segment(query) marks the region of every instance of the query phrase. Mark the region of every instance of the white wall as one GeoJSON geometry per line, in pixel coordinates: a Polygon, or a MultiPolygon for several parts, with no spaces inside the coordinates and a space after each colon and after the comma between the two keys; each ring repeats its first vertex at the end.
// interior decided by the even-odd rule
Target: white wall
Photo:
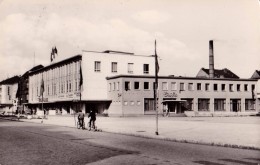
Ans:
{"type": "Polygon", "coordinates": [[[85,52],[82,56],[82,66],[84,82],[83,88],[82,98],[88,100],[99,100],[108,99],[107,94],[107,82],[106,77],[118,75],[122,74],[127,75],[144,75],[143,70],[143,64],[149,64],[149,74],[145,74],[148,75],[154,75],[155,72],[154,57],[143,56],[131,55],[122,54],[102,53],[97,53],[85,52]],[[94,65],[95,61],[101,61],[101,72],[95,72],[94,69],[94,65]],[[134,63],[134,69],[133,74],[129,74],[127,69],[128,65],[128,63],[134,63]],[[111,70],[111,63],[113,62],[117,62],[117,73],[112,73],[111,70]]]}

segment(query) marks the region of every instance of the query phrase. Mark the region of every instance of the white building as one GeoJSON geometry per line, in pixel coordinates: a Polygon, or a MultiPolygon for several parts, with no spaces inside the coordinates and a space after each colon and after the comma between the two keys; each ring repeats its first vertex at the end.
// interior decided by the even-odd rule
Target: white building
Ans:
{"type": "MultiPolygon", "coordinates": [[[[187,77],[160,76],[158,81],[159,91],[159,109],[159,114],[164,114],[167,109],[170,115],[183,115],[185,114],[191,116],[229,116],[252,115],[257,114],[260,110],[260,97],[252,94],[255,93],[260,93],[260,89],[256,87],[258,81],[254,79],[227,79],[215,78],[211,79],[207,78],[187,77]]],[[[155,105],[153,84],[155,80],[154,76],[119,75],[117,76],[108,77],[108,98],[112,100],[109,110],[111,115],[126,116],[136,115],[155,114],[155,105]],[[118,88],[114,88],[115,84],[121,84],[118,88]]]]}
{"type": "Polygon", "coordinates": [[[17,109],[17,102],[16,93],[17,93],[19,78],[20,80],[19,76],[16,76],[9,78],[0,82],[0,113],[11,114],[11,113],[15,113],[17,109]]]}
{"type": "MultiPolygon", "coordinates": [[[[91,108],[101,113],[108,109],[112,100],[108,99],[107,90],[107,82],[106,77],[118,75],[122,74],[127,75],[154,75],[155,68],[154,65],[154,57],[150,56],[145,56],[135,55],[132,53],[118,52],[114,51],[94,52],[89,52],[85,51],[82,55],[77,55],[59,62],[54,63],[41,69],[34,71],[29,74],[29,102],[27,106],[35,111],[43,109],[48,111],[53,114],[72,114],[79,109],[83,109],[83,112],[88,112],[91,108]],[[42,79],[44,83],[44,87],[43,100],[40,92],[42,79]],[[80,66],[82,71],[83,83],[80,89],[80,66]]],[[[121,84],[117,84],[118,88],[121,84]]]]}

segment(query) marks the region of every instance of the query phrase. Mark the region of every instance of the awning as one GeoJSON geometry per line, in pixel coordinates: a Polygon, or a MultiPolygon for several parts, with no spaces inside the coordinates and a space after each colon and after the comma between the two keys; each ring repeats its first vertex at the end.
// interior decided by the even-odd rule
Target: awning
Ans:
{"type": "Polygon", "coordinates": [[[168,102],[186,102],[188,100],[163,100],[162,104],[163,103],[168,102]]]}
{"type": "MultiPolygon", "coordinates": [[[[85,103],[90,103],[105,102],[112,102],[112,100],[80,100],[82,101],[78,100],[66,100],[62,101],[57,101],[47,102],[43,102],[44,105],[45,104],[52,104],[67,103],[80,103],[78,102],[85,103]]],[[[37,105],[42,104],[42,102],[37,102],[33,103],[24,103],[24,105],[37,105]]]]}

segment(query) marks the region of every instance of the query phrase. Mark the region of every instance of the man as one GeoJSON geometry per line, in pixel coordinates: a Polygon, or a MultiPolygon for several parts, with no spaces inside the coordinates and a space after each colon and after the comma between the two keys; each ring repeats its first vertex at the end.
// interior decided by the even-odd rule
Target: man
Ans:
{"type": "Polygon", "coordinates": [[[90,116],[89,127],[90,131],[91,129],[91,124],[93,124],[93,128],[95,129],[95,125],[96,115],[95,111],[91,110],[88,116],[89,118],[90,116]]]}
{"type": "Polygon", "coordinates": [[[84,120],[84,114],[81,109],[78,114],[78,118],[80,126],[81,128],[83,126],[84,120]]]}

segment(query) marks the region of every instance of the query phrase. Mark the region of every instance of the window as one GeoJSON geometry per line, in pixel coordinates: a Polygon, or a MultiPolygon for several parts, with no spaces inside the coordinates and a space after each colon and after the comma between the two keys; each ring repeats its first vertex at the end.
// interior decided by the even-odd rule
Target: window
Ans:
{"type": "Polygon", "coordinates": [[[221,84],[221,90],[224,91],[225,91],[225,84],[221,84]]]}
{"type": "Polygon", "coordinates": [[[144,89],[147,90],[149,89],[149,82],[144,82],[144,89]]]}
{"type": "Polygon", "coordinates": [[[144,64],[143,67],[144,74],[149,74],[149,64],[144,64]]]}
{"type": "Polygon", "coordinates": [[[129,81],[125,81],[125,90],[127,91],[131,89],[130,86],[130,82],[129,81]]]}
{"type": "Polygon", "coordinates": [[[171,82],[171,90],[177,90],[177,86],[176,82],[171,82]]]}
{"type": "Polygon", "coordinates": [[[134,89],[137,90],[141,87],[139,87],[139,82],[134,82],[134,89]]]}
{"type": "Polygon", "coordinates": [[[133,74],[133,65],[135,64],[131,63],[128,63],[128,72],[129,74],[133,74]]]}
{"type": "Polygon", "coordinates": [[[240,84],[237,84],[237,91],[240,91],[240,84]]]}
{"type": "Polygon", "coordinates": [[[188,89],[189,91],[193,91],[194,90],[193,85],[193,83],[188,83],[188,89]]]}
{"type": "Polygon", "coordinates": [[[248,91],[248,84],[244,84],[244,91],[248,91]]]}
{"type": "Polygon", "coordinates": [[[116,85],[116,90],[119,91],[119,82],[117,82],[116,85]]]}
{"type": "Polygon", "coordinates": [[[101,70],[101,62],[99,61],[95,61],[95,66],[94,71],[96,72],[100,72],[101,70]]]}
{"type": "Polygon", "coordinates": [[[155,103],[155,102],[153,98],[145,98],[144,101],[144,111],[147,111],[145,112],[150,111],[154,111],[155,109],[155,105],[154,107],[155,103]]]}
{"type": "Polygon", "coordinates": [[[201,87],[201,83],[197,83],[197,90],[202,90],[201,87]]]}
{"type": "Polygon", "coordinates": [[[229,84],[229,91],[233,92],[234,91],[233,86],[233,84],[229,84]]]}
{"type": "Polygon", "coordinates": [[[215,99],[214,102],[214,111],[225,111],[226,107],[225,109],[226,105],[226,100],[224,99],[215,99]]]}
{"type": "Polygon", "coordinates": [[[254,91],[255,89],[255,85],[253,83],[251,86],[251,91],[254,91]]]}
{"type": "Polygon", "coordinates": [[[112,72],[115,73],[117,72],[117,62],[112,62],[111,69],[112,72]]]}
{"type": "Polygon", "coordinates": [[[180,83],[180,91],[184,91],[184,83],[180,83]]]}
{"type": "Polygon", "coordinates": [[[110,82],[109,85],[109,89],[107,90],[111,91],[111,86],[112,86],[110,82]]]}
{"type": "Polygon", "coordinates": [[[8,95],[10,95],[10,87],[8,85],[7,90],[8,95]]]}
{"type": "Polygon", "coordinates": [[[185,102],[181,103],[182,108],[184,111],[187,110],[193,110],[193,99],[189,98],[181,98],[181,100],[185,100],[185,102]]]}
{"type": "Polygon", "coordinates": [[[116,89],[116,83],[114,81],[113,86],[113,91],[117,90],[116,89]]]}
{"type": "Polygon", "coordinates": [[[251,110],[255,110],[255,101],[252,99],[245,99],[245,109],[246,111],[251,110]]]}
{"type": "Polygon", "coordinates": [[[214,91],[217,91],[218,89],[218,84],[214,84],[214,91]]]}
{"type": "Polygon", "coordinates": [[[209,83],[206,83],[205,86],[205,91],[209,91],[209,83]]]}
{"type": "Polygon", "coordinates": [[[198,99],[198,111],[209,111],[209,109],[210,99],[198,99]]]}
{"type": "Polygon", "coordinates": [[[167,82],[162,82],[162,90],[168,90],[168,86],[167,82]]]}

